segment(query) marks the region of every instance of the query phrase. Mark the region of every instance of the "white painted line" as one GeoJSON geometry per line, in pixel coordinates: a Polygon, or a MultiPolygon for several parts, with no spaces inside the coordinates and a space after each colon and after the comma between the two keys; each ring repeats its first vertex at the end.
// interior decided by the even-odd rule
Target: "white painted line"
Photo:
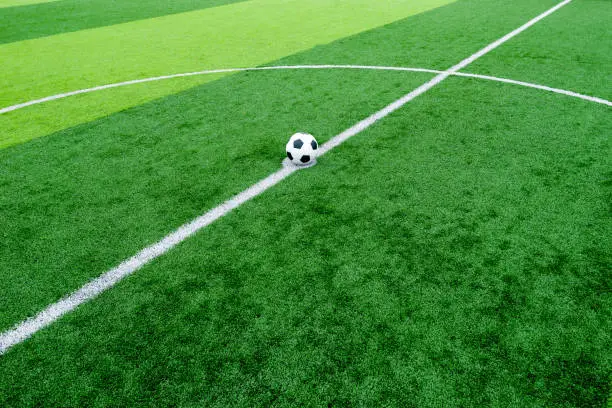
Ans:
{"type": "Polygon", "coordinates": [[[457,72],[473,62],[496,48],[527,29],[551,14],[573,1],[571,0],[565,0],[526,23],[520,27],[487,46],[459,63],[448,70],[451,72],[457,72]]]}
{"type": "MultiPolygon", "coordinates": [[[[262,180],[220,205],[168,235],[158,242],[144,249],[134,256],[84,286],[72,294],[49,306],[35,317],[27,319],[17,325],[12,329],[0,334],[0,356],[13,346],[22,342],[38,331],[51,324],[65,314],[73,310],[80,305],[94,298],[111,287],[124,278],[132,274],[149,262],[164,254],[189,237],[242,204],[260,194],[295,172],[298,168],[284,165],[281,169],[262,180]]],[[[495,46],[488,46],[476,53],[477,57],[471,56],[448,70],[443,72],[411,92],[331,139],[320,148],[319,155],[324,154],[349,138],[359,133],[442,81],[455,71],[467,65],[514,36],[552,12],[549,10],[513,32],[503,37],[504,41],[494,41],[495,46]]],[[[572,0],[566,0],[550,10],[556,10],[572,0]]]]}

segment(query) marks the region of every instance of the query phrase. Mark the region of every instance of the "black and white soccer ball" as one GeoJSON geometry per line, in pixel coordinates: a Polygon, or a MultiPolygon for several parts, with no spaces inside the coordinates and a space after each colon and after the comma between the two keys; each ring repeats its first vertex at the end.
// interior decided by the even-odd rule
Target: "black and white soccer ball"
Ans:
{"type": "Polygon", "coordinates": [[[294,165],[301,166],[306,166],[313,165],[316,161],[316,157],[318,149],[318,144],[316,140],[312,135],[305,133],[297,133],[292,135],[286,146],[286,153],[288,158],[294,165]]]}

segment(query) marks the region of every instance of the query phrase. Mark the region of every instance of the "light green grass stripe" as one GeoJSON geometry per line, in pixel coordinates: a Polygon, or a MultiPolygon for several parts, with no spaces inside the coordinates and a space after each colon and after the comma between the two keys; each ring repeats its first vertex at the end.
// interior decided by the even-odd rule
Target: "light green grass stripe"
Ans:
{"type": "Polygon", "coordinates": [[[37,4],[53,2],[59,1],[61,0],[0,0],[0,8],[19,6],[21,6],[33,4],[37,4]]]}
{"type": "MultiPolygon", "coordinates": [[[[301,1],[253,0],[247,2],[203,10],[9,44],[0,47],[0,54],[13,56],[0,61],[0,68],[5,74],[0,79],[0,106],[5,106],[61,92],[131,79],[228,66],[255,66],[382,25],[452,2],[452,0],[396,1],[391,4],[358,0],[331,2],[324,0],[301,1]]],[[[33,121],[30,109],[7,118],[0,119],[0,145],[15,144],[103,116],[210,80],[210,78],[201,78],[176,84],[160,85],[157,92],[134,99],[132,94],[125,98],[119,97],[91,98],[91,109],[79,109],[77,101],[49,107],[45,115],[33,121]]]]}
{"type": "Polygon", "coordinates": [[[174,80],[140,84],[128,87],[109,89],[91,94],[87,94],[43,104],[7,114],[0,115],[0,149],[53,133],[79,124],[93,121],[123,110],[146,103],[152,100],[179,93],[195,86],[217,79],[226,74],[208,76],[180,78],[174,80]]]}

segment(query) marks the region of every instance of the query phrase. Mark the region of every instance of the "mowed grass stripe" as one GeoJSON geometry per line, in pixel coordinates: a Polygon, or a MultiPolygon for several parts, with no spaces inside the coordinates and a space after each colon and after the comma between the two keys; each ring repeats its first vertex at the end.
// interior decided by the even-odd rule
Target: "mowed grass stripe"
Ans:
{"type": "MultiPolygon", "coordinates": [[[[191,12],[4,45],[0,46],[0,53],[12,57],[0,59],[0,69],[5,73],[0,79],[0,106],[6,106],[54,94],[133,79],[216,68],[257,66],[323,44],[395,21],[451,2],[453,0],[429,0],[418,2],[403,0],[387,4],[358,0],[331,2],[324,0],[300,1],[253,0],[245,2],[191,12]]],[[[0,117],[0,144],[5,145],[17,143],[98,118],[142,103],[145,98],[137,94],[137,99],[96,96],[84,101],[91,109],[82,109],[79,101],[48,108],[44,117],[36,110],[27,110],[8,117],[0,117]]],[[[149,100],[160,97],[162,89],[172,93],[185,89],[169,84],[158,87],[149,100]]],[[[211,78],[193,79],[192,85],[203,83],[211,78]]]]}
{"type": "Polygon", "coordinates": [[[606,169],[611,127],[607,107],[507,85],[451,78],[320,160],[316,167],[299,173],[240,208],[105,294],[0,359],[0,401],[13,406],[32,402],[130,405],[142,403],[212,406],[288,406],[342,404],[362,406],[602,406],[608,390],[611,297],[605,293],[612,227],[607,217],[606,169]]]}
{"type": "MultiPolygon", "coordinates": [[[[0,183],[5,192],[1,204],[5,235],[1,258],[7,259],[2,302],[4,313],[0,317],[0,327],[6,329],[81,286],[90,279],[111,268],[180,225],[218,204],[277,169],[286,137],[297,130],[311,131],[323,142],[421,84],[431,76],[398,73],[280,72],[276,73],[246,73],[134,109],[36,141],[0,152],[0,183]]],[[[471,25],[464,30],[464,37],[473,39],[461,51],[455,43],[447,50],[436,48],[432,58],[446,51],[450,54],[464,51],[460,59],[496,39],[471,25]]],[[[521,8],[532,11],[510,30],[545,10],[524,3],[521,8]]],[[[489,20],[495,16],[506,23],[509,15],[499,15],[485,8],[482,14],[489,20]]],[[[329,45],[329,56],[344,52],[344,43],[329,45]]],[[[312,54],[320,55],[319,49],[302,54],[302,62],[310,60],[312,54]]],[[[393,26],[404,39],[406,32],[403,24],[393,26]]],[[[350,46],[356,50],[362,45],[356,36],[350,46]]],[[[371,33],[364,36],[365,45],[373,38],[371,33]]],[[[439,27],[435,18],[426,20],[439,27]]],[[[389,27],[380,30],[387,36],[389,27]]],[[[451,33],[459,28],[451,25],[451,33]]],[[[412,26],[409,19],[403,23],[412,26]]]]}
{"type": "Polygon", "coordinates": [[[133,21],[209,8],[245,0],[174,0],[170,2],[161,0],[115,1],[99,0],[61,0],[63,1],[50,2],[5,8],[0,8],[0,44],[15,42],[58,34],[118,24],[133,21]]]}
{"type": "Polygon", "coordinates": [[[80,95],[70,98],[40,105],[20,111],[0,115],[0,149],[20,144],[40,137],[47,136],[65,129],[112,115],[118,112],[186,91],[190,89],[223,78],[227,74],[183,78],[105,90],[92,94],[80,95]]]}
{"type": "Polygon", "coordinates": [[[596,95],[609,100],[612,99],[612,70],[603,68],[612,66],[612,30],[606,29],[612,19],[612,2],[597,0],[587,0],[572,3],[535,27],[533,35],[519,37],[511,43],[475,63],[470,69],[474,72],[523,80],[529,82],[544,83],[550,86],[568,89],[568,87],[577,92],[596,95]]]}

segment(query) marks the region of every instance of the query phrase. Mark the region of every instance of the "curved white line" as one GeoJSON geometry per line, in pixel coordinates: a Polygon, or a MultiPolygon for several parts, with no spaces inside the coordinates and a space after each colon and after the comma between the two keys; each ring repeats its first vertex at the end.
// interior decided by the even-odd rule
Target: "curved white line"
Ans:
{"type": "Polygon", "coordinates": [[[592,102],[602,104],[609,106],[612,106],[612,102],[602,98],[594,97],[570,91],[552,87],[510,79],[477,74],[457,72],[452,75],[463,77],[468,77],[493,81],[498,82],[506,83],[542,90],[578,98],[592,102]]]}
{"type": "Polygon", "coordinates": [[[0,114],[6,113],[30,106],[76,95],[99,91],[107,89],[143,83],[176,78],[213,74],[249,71],[282,70],[307,69],[351,69],[401,71],[424,72],[438,74],[444,71],[416,68],[392,67],[372,66],[345,65],[295,65],[291,66],[276,66],[236,68],[217,69],[175,74],[146,78],[104,85],[53,95],[10,106],[0,109],[0,114]]]}
{"type": "MultiPolygon", "coordinates": [[[[289,66],[275,66],[217,69],[175,74],[139,79],[104,85],[58,94],[10,106],[0,109],[0,114],[6,113],[30,106],[81,94],[94,92],[112,88],[176,78],[223,73],[250,71],[285,70],[306,69],[347,69],[393,71],[423,72],[425,73],[440,74],[446,71],[432,69],[405,67],[377,66],[355,65],[293,65],[289,66]]],[[[612,106],[612,102],[604,99],[557,88],[504,78],[476,74],[456,72],[447,72],[449,75],[474,78],[517,85],[556,93],[578,98],[592,102],[612,106]]]]}

